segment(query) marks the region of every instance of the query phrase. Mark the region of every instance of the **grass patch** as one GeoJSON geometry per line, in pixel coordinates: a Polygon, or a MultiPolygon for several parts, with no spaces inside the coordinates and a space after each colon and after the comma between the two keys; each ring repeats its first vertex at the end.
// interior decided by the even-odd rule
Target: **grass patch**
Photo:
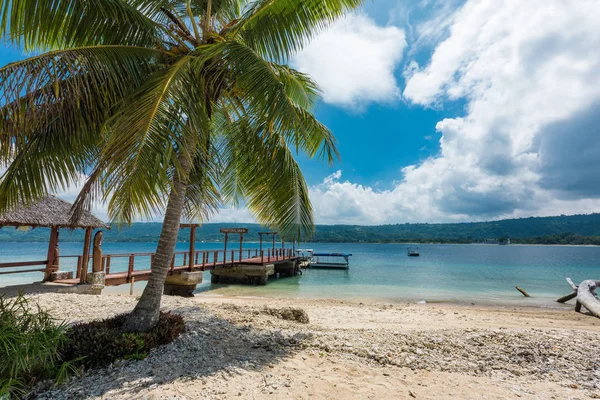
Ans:
{"type": "Polygon", "coordinates": [[[69,327],[64,321],[57,321],[47,312],[37,305],[33,305],[20,293],[16,298],[10,299],[0,296],[0,399],[22,398],[38,383],[47,380],[55,384],[63,383],[68,377],[78,373],[83,369],[107,365],[118,359],[140,360],[145,358],[152,348],[172,342],[185,330],[185,323],[181,316],[167,312],[161,312],[158,323],[147,333],[129,333],[122,329],[129,314],[124,314],[103,320],[80,323],[69,327]]]}
{"type": "Polygon", "coordinates": [[[129,314],[124,314],[102,320],[88,322],[75,325],[68,331],[68,339],[62,351],[66,359],[81,359],[81,364],[86,367],[94,367],[107,365],[118,359],[143,359],[152,348],[172,342],[185,330],[185,324],[181,316],[167,312],[161,312],[158,323],[149,331],[145,333],[129,333],[121,329],[129,314]]]}

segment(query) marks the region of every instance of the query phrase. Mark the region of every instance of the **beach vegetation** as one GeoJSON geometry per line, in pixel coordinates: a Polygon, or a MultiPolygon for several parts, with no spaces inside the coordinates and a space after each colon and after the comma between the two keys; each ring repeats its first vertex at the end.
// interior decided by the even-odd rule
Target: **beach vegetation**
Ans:
{"type": "Polygon", "coordinates": [[[100,0],[89,2],[66,0],[0,0],[0,37],[36,55],[0,68],[0,164],[8,167],[0,182],[0,213],[55,192],[83,184],[74,207],[74,220],[95,202],[106,202],[110,219],[119,224],[165,215],[151,267],[152,273],[137,306],[124,325],[129,332],[147,332],[157,323],[164,283],[173,254],[182,217],[196,221],[205,221],[225,204],[246,206],[259,223],[272,226],[288,239],[312,234],[314,222],[307,186],[295,157],[299,154],[333,163],[339,157],[334,136],[311,112],[319,97],[319,88],[312,78],[288,66],[288,60],[335,20],[359,6],[364,0],[100,0]]]}
{"type": "Polygon", "coordinates": [[[107,365],[119,359],[137,360],[144,359],[153,348],[170,343],[185,331],[185,323],[180,315],[161,311],[158,322],[149,332],[139,333],[126,332],[123,327],[128,315],[124,314],[102,320],[86,322],[68,326],[66,322],[56,320],[46,311],[20,293],[16,298],[0,297],[0,399],[20,398],[25,396],[38,384],[57,385],[66,381],[69,377],[77,374],[83,369],[107,365]]]}
{"type": "Polygon", "coordinates": [[[129,314],[123,314],[106,319],[76,324],[69,329],[65,345],[61,350],[67,360],[79,360],[80,365],[87,368],[107,365],[119,359],[130,359],[135,360],[144,359],[148,354],[150,350],[158,346],[170,343],[186,330],[183,318],[179,315],[168,312],[161,312],[158,321],[149,331],[141,333],[126,332],[123,328],[129,314]]]}
{"type": "Polygon", "coordinates": [[[67,325],[63,322],[58,322],[36,304],[31,304],[22,294],[14,298],[8,298],[0,295],[0,398],[19,398],[38,382],[47,379],[51,379],[60,382],[72,371],[72,364],[64,362],[60,350],[67,342],[67,325]]]}

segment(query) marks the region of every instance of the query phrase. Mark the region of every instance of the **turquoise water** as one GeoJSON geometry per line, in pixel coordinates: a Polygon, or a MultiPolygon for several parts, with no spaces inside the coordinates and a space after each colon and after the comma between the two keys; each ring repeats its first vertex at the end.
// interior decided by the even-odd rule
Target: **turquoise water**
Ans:
{"type": "MultiPolygon", "coordinates": [[[[490,304],[556,306],[555,299],[570,291],[564,277],[570,277],[576,282],[586,279],[600,279],[600,247],[464,245],[419,245],[421,257],[407,257],[406,252],[407,245],[389,244],[305,244],[301,246],[321,252],[348,252],[353,254],[349,271],[306,270],[302,276],[292,278],[270,279],[268,286],[213,285],[207,272],[205,280],[198,288],[199,292],[226,295],[320,298],[365,299],[392,301],[415,301],[472,302],[480,304],[490,304]],[[533,298],[526,299],[515,290],[516,284],[528,291],[533,298]]],[[[45,259],[46,247],[45,243],[0,243],[0,262],[39,259],[45,259]]],[[[152,252],[155,248],[155,243],[105,243],[103,247],[105,253],[152,252]]],[[[0,286],[39,280],[42,274],[0,275],[0,286]]],[[[60,249],[62,255],[81,253],[81,243],[62,243],[60,249]]],[[[197,243],[197,249],[222,249],[222,243],[197,243]]],[[[126,258],[120,263],[113,262],[111,271],[126,270],[126,258]]],[[[60,269],[75,269],[75,259],[71,259],[70,266],[66,258],[60,269]]],[[[179,243],[178,250],[185,251],[189,246],[185,243],[179,243]]],[[[257,248],[257,243],[245,243],[243,248],[257,248]]],[[[235,243],[231,248],[238,248],[235,243]]]]}

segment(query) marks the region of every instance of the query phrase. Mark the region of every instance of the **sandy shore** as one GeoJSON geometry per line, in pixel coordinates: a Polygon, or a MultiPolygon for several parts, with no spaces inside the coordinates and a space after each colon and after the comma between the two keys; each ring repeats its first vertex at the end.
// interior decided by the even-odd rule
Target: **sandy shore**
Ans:
{"type": "MultiPolygon", "coordinates": [[[[465,306],[438,304],[396,304],[356,303],[345,301],[244,298],[238,297],[228,298],[204,295],[189,299],[164,297],[163,308],[185,315],[188,331],[173,343],[155,350],[144,361],[120,361],[107,368],[87,372],[62,386],[40,394],[38,398],[227,399],[451,399],[579,399],[600,398],[600,357],[595,356],[600,343],[600,319],[562,310],[465,306]],[[284,320],[265,312],[265,307],[276,308],[292,307],[304,309],[311,320],[308,324],[284,320]]],[[[133,296],[96,296],[44,294],[33,297],[55,315],[73,321],[89,320],[129,311],[136,304],[133,296]]]]}

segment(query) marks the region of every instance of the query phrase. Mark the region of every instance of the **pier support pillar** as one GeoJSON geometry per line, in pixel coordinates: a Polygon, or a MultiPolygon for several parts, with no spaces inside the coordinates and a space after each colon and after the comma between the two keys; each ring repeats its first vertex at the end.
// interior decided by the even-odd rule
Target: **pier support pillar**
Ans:
{"type": "Polygon", "coordinates": [[[92,272],[87,274],[86,279],[86,283],[90,285],[92,289],[90,289],[93,294],[100,295],[102,290],[105,286],[105,281],[106,275],[104,271],[100,271],[98,272],[92,272]]]}
{"type": "Polygon", "coordinates": [[[203,278],[203,271],[198,271],[192,272],[184,271],[179,274],[171,275],[167,276],[164,287],[164,294],[166,295],[186,297],[193,297],[193,293],[196,289],[196,285],[202,282],[203,278]]]}
{"type": "Polygon", "coordinates": [[[278,263],[275,267],[275,272],[280,274],[282,276],[287,276],[289,277],[297,275],[298,271],[298,267],[296,261],[294,260],[295,261],[290,261],[282,263],[278,263]]]}
{"type": "Polygon", "coordinates": [[[272,264],[268,264],[264,265],[235,265],[231,267],[217,268],[211,271],[211,283],[242,283],[251,284],[266,285],[269,276],[275,274],[275,266],[272,264]]]}

